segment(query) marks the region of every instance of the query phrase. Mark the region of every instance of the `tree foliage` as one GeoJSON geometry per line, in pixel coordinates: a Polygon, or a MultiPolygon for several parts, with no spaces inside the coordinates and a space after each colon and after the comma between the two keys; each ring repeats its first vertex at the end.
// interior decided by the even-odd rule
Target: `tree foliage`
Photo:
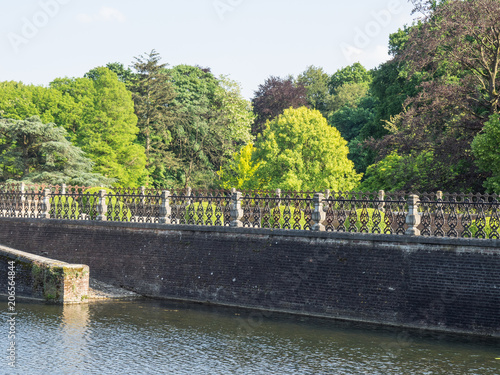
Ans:
{"type": "Polygon", "coordinates": [[[391,131],[377,147],[381,157],[392,151],[397,151],[401,156],[413,154],[432,154],[436,165],[441,167],[436,172],[435,181],[441,181],[442,185],[436,188],[454,191],[459,190],[480,190],[485,176],[476,167],[470,145],[491,114],[497,113],[499,109],[500,66],[498,18],[500,20],[500,2],[493,0],[446,1],[435,8],[434,12],[419,26],[412,29],[404,48],[396,57],[395,62],[406,66],[409,78],[421,81],[417,94],[406,99],[404,106],[405,110],[388,122],[388,127],[391,131]]]}
{"type": "Polygon", "coordinates": [[[171,81],[177,96],[172,102],[171,107],[177,119],[171,130],[173,139],[170,148],[178,165],[172,169],[173,177],[177,184],[196,187],[211,187],[215,182],[217,170],[230,159],[233,154],[240,147],[251,140],[250,127],[254,117],[251,111],[251,104],[241,96],[239,85],[226,77],[217,78],[207,69],[185,65],[179,65],[169,71],[171,81]]]}
{"type": "Polygon", "coordinates": [[[277,116],[283,113],[284,110],[290,108],[298,108],[302,106],[308,106],[308,102],[307,91],[303,84],[296,82],[293,77],[283,78],[272,76],[266,80],[264,84],[260,85],[253,98],[252,102],[256,119],[252,129],[252,134],[256,135],[264,130],[264,126],[267,121],[273,119],[277,116]]]}
{"type": "Polygon", "coordinates": [[[477,135],[472,143],[472,149],[476,158],[478,166],[485,172],[490,172],[491,176],[485,181],[485,186],[490,192],[494,192],[500,195],[500,116],[497,114],[491,116],[488,122],[486,122],[481,133],[477,135]]]}
{"type": "Polygon", "coordinates": [[[318,110],[326,117],[329,110],[328,105],[330,98],[328,84],[330,77],[321,67],[309,66],[305,71],[298,76],[297,81],[298,84],[303,86],[306,90],[307,101],[310,108],[318,110]]]}
{"type": "Polygon", "coordinates": [[[346,84],[350,84],[355,83],[359,84],[366,83],[370,83],[372,79],[371,73],[362,65],[358,62],[338,70],[331,76],[329,82],[329,86],[330,94],[334,95],[340,87],[346,84]]]}
{"type": "Polygon", "coordinates": [[[314,190],[318,191],[326,189],[341,190],[349,190],[355,188],[362,177],[354,171],[353,164],[347,157],[348,151],[347,143],[341,136],[338,130],[328,125],[326,120],[319,111],[302,107],[297,109],[289,108],[283,114],[266,124],[266,129],[258,138],[256,145],[256,159],[262,163],[257,174],[263,182],[263,187],[267,189],[274,189],[278,188],[297,191],[314,190]]]}
{"type": "Polygon", "coordinates": [[[81,147],[94,162],[94,170],[107,177],[114,179],[119,186],[139,186],[147,182],[146,159],[143,147],[136,143],[138,130],[137,125],[137,118],[134,113],[134,106],[130,92],[126,89],[125,84],[119,81],[117,75],[106,68],[102,67],[94,69],[90,78],[72,78],[56,79],[51,83],[51,87],[73,98],[77,111],[73,113],[74,118],[61,124],[73,135],[72,139],[77,146],[81,147]]]}
{"type": "Polygon", "coordinates": [[[32,85],[26,85],[20,82],[7,81],[9,82],[0,82],[0,117],[21,120],[34,116],[40,117],[41,121],[45,123],[53,122],[59,125],[77,122],[82,114],[82,109],[74,101],[72,97],[55,89],[32,85]]]}
{"type": "Polygon", "coordinates": [[[443,181],[439,179],[439,173],[434,172],[436,168],[439,169],[431,152],[424,152],[419,154],[401,155],[394,151],[378,162],[369,166],[366,171],[365,178],[360,187],[362,191],[375,191],[379,190],[392,191],[431,191],[443,181]],[[434,178],[438,178],[437,182],[434,178]]]}
{"type": "Polygon", "coordinates": [[[238,152],[234,153],[232,158],[228,163],[221,167],[217,173],[220,178],[220,186],[224,189],[230,189],[234,188],[239,189],[252,190],[259,189],[263,184],[261,180],[256,176],[261,163],[255,160],[254,156],[256,149],[251,142],[246,145],[238,152]]]}
{"type": "Polygon", "coordinates": [[[134,73],[129,87],[133,94],[134,107],[138,120],[137,125],[139,129],[139,141],[144,146],[147,160],[147,167],[152,177],[154,186],[165,186],[169,168],[176,165],[173,156],[169,149],[170,144],[172,141],[171,130],[176,120],[176,116],[170,107],[176,95],[166,68],[166,64],[160,63],[162,57],[153,49],[149,54],[142,55],[135,58],[134,73]]]}
{"type": "Polygon", "coordinates": [[[0,148],[0,180],[4,182],[9,180],[37,183],[85,185],[108,185],[114,181],[96,173],[92,173],[92,162],[81,149],[73,145],[67,139],[67,133],[63,128],[51,123],[43,124],[38,117],[34,116],[24,120],[0,119],[0,133],[1,137],[0,148]]]}

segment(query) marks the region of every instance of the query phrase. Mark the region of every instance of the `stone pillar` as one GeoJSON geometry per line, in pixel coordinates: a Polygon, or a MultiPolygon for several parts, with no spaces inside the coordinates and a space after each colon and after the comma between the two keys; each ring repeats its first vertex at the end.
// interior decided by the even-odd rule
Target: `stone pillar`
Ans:
{"type": "Polygon", "coordinates": [[[103,190],[99,190],[99,192],[98,199],[99,197],[97,208],[98,213],[97,220],[100,221],[107,221],[107,213],[106,194],[106,190],[101,189],[103,190]]]}
{"type": "Polygon", "coordinates": [[[275,193],[277,198],[281,198],[281,191],[282,193],[281,189],[276,189],[275,193]]]}
{"type": "Polygon", "coordinates": [[[66,194],[66,190],[67,186],[66,184],[62,184],[61,190],[61,194],[64,195],[66,194]]]}
{"type": "Polygon", "coordinates": [[[159,217],[159,223],[164,224],[171,224],[171,217],[170,196],[170,191],[162,191],[161,195],[161,199],[159,217]]]}
{"type": "Polygon", "coordinates": [[[329,189],[325,190],[324,200],[325,199],[329,199],[331,194],[331,191],[332,190],[329,189]]]}
{"type": "Polygon", "coordinates": [[[45,189],[42,196],[41,197],[40,206],[41,204],[41,212],[39,217],[42,219],[50,219],[50,211],[51,207],[50,202],[50,197],[51,193],[50,189],[45,189]]]}
{"type": "Polygon", "coordinates": [[[140,189],[140,201],[143,208],[145,204],[145,192],[146,188],[143,186],[141,186],[140,189]]]}
{"type": "Polygon", "coordinates": [[[384,203],[385,196],[385,192],[384,190],[380,190],[378,193],[378,200],[380,201],[378,207],[379,211],[384,212],[385,212],[385,201],[384,203]]]}
{"type": "Polygon", "coordinates": [[[404,234],[414,236],[419,236],[421,231],[417,228],[420,223],[420,216],[418,212],[418,208],[419,198],[417,195],[410,195],[408,198],[408,213],[406,218],[406,222],[408,225],[408,229],[404,234]]]}
{"type": "Polygon", "coordinates": [[[26,203],[25,186],[24,182],[22,182],[20,188],[21,198],[20,196],[21,202],[21,215],[19,216],[27,216],[28,212],[27,212],[29,207],[27,207],[26,203]]]}
{"type": "Polygon", "coordinates": [[[314,211],[312,214],[312,220],[314,224],[311,228],[312,231],[325,231],[325,227],[323,223],[326,218],[326,214],[323,206],[324,194],[320,193],[315,193],[313,198],[314,206],[314,211]]]}
{"type": "Polygon", "coordinates": [[[242,208],[241,207],[241,203],[242,193],[240,192],[236,192],[232,194],[231,201],[231,208],[230,212],[231,216],[231,221],[229,226],[234,228],[243,227],[243,224],[241,220],[243,218],[244,212],[242,208]]]}

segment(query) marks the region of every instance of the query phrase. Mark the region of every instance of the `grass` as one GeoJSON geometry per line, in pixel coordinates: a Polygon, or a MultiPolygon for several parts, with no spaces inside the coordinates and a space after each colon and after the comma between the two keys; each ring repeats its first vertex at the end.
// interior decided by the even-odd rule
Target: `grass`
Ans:
{"type": "MultiPolygon", "coordinates": [[[[279,209],[279,220],[276,222],[274,215],[276,207],[271,207],[268,214],[269,218],[265,221],[263,209],[261,206],[259,215],[260,219],[256,227],[260,227],[288,229],[304,229],[308,223],[303,208],[299,208],[300,216],[295,217],[296,207],[290,206],[287,214],[288,220],[285,219],[285,214],[286,206],[280,204],[279,209]],[[285,228],[286,221],[289,224],[285,228]]],[[[202,225],[214,225],[216,218],[215,214],[216,210],[216,204],[207,202],[195,202],[186,206],[183,210],[184,220],[186,224],[197,224],[201,218],[202,225]],[[198,212],[201,203],[204,214],[198,212]],[[193,218],[190,223],[189,216],[190,212],[193,213],[193,218]],[[208,220],[207,212],[211,212],[211,221],[208,220]]],[[[368,232],[371,233],[374,226],[373,219],[373,215],[375,211],[373,208],[367,208],[369,219],[367,224],[368,232]]],[[[361,231],[362,225],[360,219],[363,209],[356,209],[357,219],[355,224],[357,233],[361,231]]],[[[250,226],[254,226],[255,222],[253,216],[254,205],[250,207],[249,218],[246,223],[243,218],[240,220],[246,224],[250,223],[250,226]]],[[[379,211],[381,216],[379,227],[382,234],[386,227],[384,220],[385,216],[384,213],[379,211]]],[[[346,231],[349,231],[350,225],[349,211],[346,211],[346,218],[345,225],[346,231]]],[[[338,230],[339,222],[336,220],[334,224],[335,230],[338,230]]],[[[222,212],[220,220],[222,225],[224,225],[224,218],[222,212]]],[[[312,227],[313,223],[311,219],[308,224],[312,227]]],[[[333,217],[337,219],[337,213],[333,217]]],[[[310,210],[313,211],[313,206],[310,210]]],[[[242,208],[245,209],[244,205],[242,208]]]]}

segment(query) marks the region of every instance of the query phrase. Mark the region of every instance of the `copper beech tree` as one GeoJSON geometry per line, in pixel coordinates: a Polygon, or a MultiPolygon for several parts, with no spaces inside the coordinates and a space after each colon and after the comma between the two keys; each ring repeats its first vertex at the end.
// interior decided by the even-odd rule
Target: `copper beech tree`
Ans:
{"type": "Polygon", "coordinates": [[[455,0],[433,5],[434,10],[419,24],[414,26],[404,47],[395,57],[395,61],[405,67],[409,78],[420,77],[419,94],[407,99],[404,104],[404,111],[387,123],[390,133],[376,147],[383,156],[395,151],[402,155],[433,154],[432,166],[436,177],[428,176],[429,186],[415,186],[421,189],[433,189],[432,180],[439,180],[442,184],[441,188],[449,190],[481,190],[482,184],[487,176],[477,169],[470,144],[491,116],[499,112],[500,84],[500,2],[496,0],[475,0],[461,1],[455,0]]]}

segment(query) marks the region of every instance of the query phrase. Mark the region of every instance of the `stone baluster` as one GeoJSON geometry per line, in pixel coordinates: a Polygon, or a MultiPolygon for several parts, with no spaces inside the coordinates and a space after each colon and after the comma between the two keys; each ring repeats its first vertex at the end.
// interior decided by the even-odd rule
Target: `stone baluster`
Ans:
{"type": "Polygon", "coordinates": [[[384,203],[385,196],[385,192],[384,190],[380,190],[378,193],[378,200],[380,201],[378,205],[378,208],[380,212],[385,212],[385,201],[384,203]]]}
{"type": "Polygon", "coordinates": [[[420,236],[420,230],[417,228],[420,223],[420,216],[418,210],[419,196],[415,195],[410,195],[408,198],[408,213],[406,217],[406,223],[408,224],[408,228],[405,233],[407,235],[416,236],[420,236]]]}
{"type": "Polygon", "coordinates": [[[241,206],[242,193],[237,191],[232,194],[231,201],[231,211],[230,209],[231,218],[230,227],[236,228],[243,227],[243,224],[241,220],[243,218],[244,212],[241,206]]]}
{"type": "Polygon", "coordinates": [[[41,212],[39,216],[39,218],[44,219],[50,219],[50,208],[51,210],[50,197],[51,193],[50,189],[45,189],[41,198],[40,205],[41,203],[41,212]]]}
{"type": "Polygon", "coordinates": [[[312,214],[312,220],[314,224],[311,228],[312,231],[325,231],[325,227],[323,223],[326,218],[326,213],[323,206],[324,194],[320,193],[315,193],[313,198],[314,206],[314,211],[312,214]]]}
{"type": "Polygon", "coordinates": [[[159,223],[164,224],[171,224],[171,216],[170,195],[170,191],[162,191],[161,196],[161,200],[159,216],[159,223]]]}
{"type": "Polygon", "coordinates": [[[21,211],[19,216],[28,216],[28,208],[26,204],[25,185],[24,181],[23,184],[22,182],[20,188],[21,198],[20,196],[21,204],[21,211]]]}
{"type": "Polygon", "coordinates": [[[97,208],[98,213],[97,220],[100,221],[107,221],[107,207],[108,209],[106,202],[106,190],[102,189],[99,192],[98,199],[99,197],[97,208]]]}

